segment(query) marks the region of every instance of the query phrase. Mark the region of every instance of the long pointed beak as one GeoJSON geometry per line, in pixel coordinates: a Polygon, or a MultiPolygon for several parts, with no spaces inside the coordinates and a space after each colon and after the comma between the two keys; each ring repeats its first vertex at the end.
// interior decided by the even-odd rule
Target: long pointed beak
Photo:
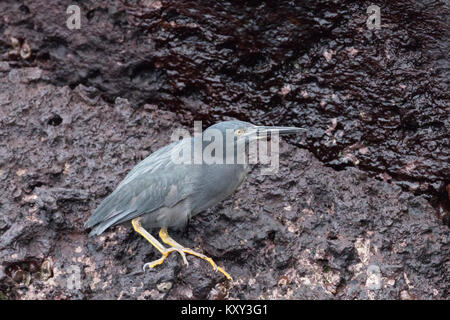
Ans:
{"type": "Polygon", "coordinates": [[[274,133],[278,133],[279,135],[296,134],[306,131],[306,129],[302,128],[295,127],[291,127],[271,126],[257,126],[255,127],[256,131],[256,135],[259,136],[265,136],[270,135],[274,133]]]}

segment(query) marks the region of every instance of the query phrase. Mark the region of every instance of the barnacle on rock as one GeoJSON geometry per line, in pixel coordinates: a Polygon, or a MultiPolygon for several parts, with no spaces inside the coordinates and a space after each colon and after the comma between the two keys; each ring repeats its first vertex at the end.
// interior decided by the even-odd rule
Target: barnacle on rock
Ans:
{"type": "Polygon", "coordinates": [[[41,266],[40,278],[44,281],[52,277],[53,275],[53,267],[52,262],[48,259],[43,262],[41,266]]]}

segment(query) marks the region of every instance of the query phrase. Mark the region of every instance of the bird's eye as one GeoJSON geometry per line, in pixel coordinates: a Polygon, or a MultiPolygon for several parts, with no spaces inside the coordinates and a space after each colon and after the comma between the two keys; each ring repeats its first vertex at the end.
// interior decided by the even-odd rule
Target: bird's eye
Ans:
{"type": "Polygon", "coordinates": [[[242,135],[244,132],[244,130],[242,129],[239,129],[235,130],[235,135],[238,136],[242,135]]]}

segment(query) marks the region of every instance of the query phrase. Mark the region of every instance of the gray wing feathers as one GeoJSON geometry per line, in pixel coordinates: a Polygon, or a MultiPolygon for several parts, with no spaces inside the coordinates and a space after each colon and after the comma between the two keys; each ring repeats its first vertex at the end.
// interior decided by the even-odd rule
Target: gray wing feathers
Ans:
{"type": "Polygon", "coordinates": [[[111,226],[116,225],[135,218],[143,214],[152,212],[162,207],[172,207],[187,197],[190,193],[191,188],[189,183],[183,183],[183,180],[174,181],[173,171],[170,176],[161,174],[148,178],[141,176],[130,181],[126,184],[121,184],[120,187],[104,200],[85,225],[87,227],[96,227],[91,231],[90,235],[98,235],[111,226]]]}
{"type": "Polygon", "coordinates": [[[185,178],[185,168],[181,165],[175,165],[170,158],[170,149],[176,147],[178,143],[173,143],[152,154],[133,168],[113,192],[106,198],[102,202],[85,224],[86,228],[95,227],[90,231],[90,236],[98,235],[111,226],[119,224],[137,217],[143,214],[152,212],[164,206],[169,208],[174,206],[193,192],[193,187],[192,180],[190,181],[185,178]]]}

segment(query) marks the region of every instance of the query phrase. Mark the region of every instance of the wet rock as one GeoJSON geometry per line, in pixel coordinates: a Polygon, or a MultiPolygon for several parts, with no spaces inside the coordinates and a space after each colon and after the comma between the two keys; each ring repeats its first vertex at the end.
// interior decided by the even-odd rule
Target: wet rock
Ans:
{"type": "MultiPolygon", "coordinates": [[[[449,251],[448,231],[435,216],[433,209],[425,199],[403,192],[398,186],[372,179],[357,169],[349,169],[338,172],[324,166],[309,152],[285,143],[281,144],[280,171],[271,177],[261,178],[259,166],[255,167],[240,189],[229,199],[193,219],[185,231],[171,233],[176,240],[211,257],[234,277],[233,282],[228,282],[205,261],[188,256],[190,266],[185,266],[178,255],[173,254],[162,265],[142,272],[143,263],[159,258],[158,253],[143,239],[125,227],[118,227],[95,238],[88,238],[82,224],[100,202],[140,159],[141,150],[153,151],[170,141],[170,128],[165,124],[171,116],[174,122],[177,116],[155,108],[139,109],[127,115],[131,122],[150,117],[152,126],[141,125],[130,127],[123,123],[123,114],[98,98],[95,108],[76,92],[42,83],[37,87],[4,79],[0,83],[2,90],[18,93],[4,111],[6,115],[17,109],[17,104],[41,102],[41,108],[21,111],[1,129],[10,132],[4,153],[7,160],[1,170],[15,173],[10,180],[1,180],[2,188],[6,194],[0,210],[7,212],[8,228],[0,237],[0,258],[3,268],[26,265],[26,270],[34,270],[27,261],[36,261],[40,271],[30,271],[30,282],[5,281],[1,290],[10,297],[37,298],[115,298],[119,299],[236,298],[312,299],[317,298],[401,298],[406,285],[411,295],[422,298],[444,298],[447,293],[448,273],[444,268],[449,251]],[[36,120],[38,114],[56,112],[67,120],[56,126],[36,120]],[[74,280],[79,279],[80,287],[67,288],[67,283],[74,280]],[[162,283],[171,283],[170,290],[163,290],[162,283]],[[373,264],[379,266],[377,273],[371,272],[373,264]],[[18,189],[23,191],[19,197],[14,197],[18,189]],[[14,151],[19,145],[21,149],[20,155],[14,151]],[[131,138],[134,143],[122,144],[131,138]],[[17,188],[7,188],[12,182],[17,188]],[[274,196],[273,190],[283,190],[274,196]]],[[[120,108],[129,108],[123,99],[120,108]]],[[[13,279],[6,274],[4,280],[13,279]]]]}
{"type": "Polygon", "coordinates": [[[6,216],[2,216],[1,218],[0,216],[0,231],[4,232],[5,231],[9,228],[9,224],[6,216]]]}
{"type": "Polygon", "coordinates": [[[23,69],[12,69],[9,73],[9,80],[13,82],[29,82],[37,80],[41,78],[42,74],[42,70],[38,68],[25,68],[23,69]]]}
{"type": "Polygon", "coordinates": [[[11,0],[0,3],[4,20],[0,21],[0,61],[0,87],[0,217],[8,217],[0,227],[0,295],[8,298],[71,299],[237,299],[377,299],[448,299],[449,270],[447,261],[450,252],[448,232],[428,200],[432,194],[448,192],[448,130],[446,76],[443,71],[448,59],[442,59],[444,6],[439,2],[425,7],[413,1],[398,1],[383,8],[383,28],[379,31],[364,30],[366,1],[351,5],[329,1],[268,4],[158,1],[126,2],[87,1],[80,4],[90,26],[73,33],[60,20],[70,1],[32,1],[24,12],[11,0]],[[235,278],[229,283],[205,261],[190,257],[188,268],[175,253],[160,266],[142,272],[143,263],[159,258],[159,253],[129,228],[122,225],[92,239],[82,227],[88,216],[137,162],[169,142],[174,125],[191,127],[193,120],[204,119],[204,125],[232,116],[258,123],[292,124],[309,128],[306,135],[281,144],[280,172],[263,178],[258,167],[231,198],[193,219],[186,230],[171,234],[179,243],[207,254],[235,278]],[[31,274],[29,281],[15,282],[9,270],[18,267],[31,274]],[[51,256],[52,263],[43,271],[27,269],[31,260],[43,267],[51,256]],[[27,43],[31,55],[8,54],[27,43]],[[172,289],[160,293],[159,284],[172,283],[172,289]],[[401,188],[392,183],[405,180],[401,188]]]}
{"type": "Polygon", "coordinates": [[[6,273],[4,272],[4,268],[2,265],[0,268],[0,281],[2,282],[4,281],[6,277],[6,273]]]}
{"type": "Polygon", "coordinates": [[[0,61],[0,72],[6,72],[10,70],[10,67],[8,62],[4,61],[0,61]]]}
{"type": "Polygon", "coordinates": [[[275,3],[231,2],[223,4],[214,1],[181,3],[173,0],[155,1],[86,1],[79,4],[83,18],[81,28],[75,32],[61,22],[71,1],[32,1],[25,12],[12,0],[0,3],[0,10],[5,18],[2,29],[5,40],[0,43],[5,59],[11,59],[11,66],[33,66],[21,71],[11,70],[12,80],[29,81],[39,77],[38,67],[50,73],[49,80],[60,85],[94,87],[112,104],[116,98],[126,99],[135,107],[152,104],[181,115],[178,119],[187,126],[193,118],[205,120],[205,125],[236,115],[242,119],[258,123],[290,124],[309,128],[305,137],[290,138],[293,143],[307,147],[317,158],[338,170],[356,166],[374,175],[389,176],[406,190],[413,186],[415,192],[444,203],[448,211],[450,207],[444,186],[449,182],[449,144],[448,91],[446,87],[448,59],[441,52],[447,52],[446,21],[448,10],[444,3],[402,0],[388,3],[381,9],[382,21],[380,30],[368,30],[366,10],[372,2],[300,1],[279,1],[275,3]]]}

